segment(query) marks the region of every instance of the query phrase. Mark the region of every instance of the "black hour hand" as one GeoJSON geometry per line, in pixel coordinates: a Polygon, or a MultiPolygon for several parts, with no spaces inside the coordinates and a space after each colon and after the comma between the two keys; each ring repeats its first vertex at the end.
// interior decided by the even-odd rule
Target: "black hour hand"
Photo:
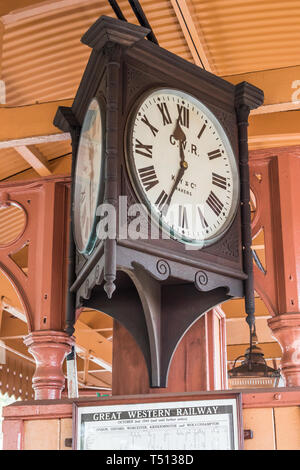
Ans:
{"type": "Polygon", "coordinates": [[[177,140],[181,141],[185,141],[186,140],[186,136],[181,127],[179,123],[179,117],[176,122],[176,125],[173,133],[173,137],[177,140]]]}

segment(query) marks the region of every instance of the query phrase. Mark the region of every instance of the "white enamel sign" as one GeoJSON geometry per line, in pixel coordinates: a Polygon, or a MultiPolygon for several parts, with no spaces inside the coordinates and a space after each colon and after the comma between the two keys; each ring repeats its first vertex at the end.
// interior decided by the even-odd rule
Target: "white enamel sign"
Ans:
{"type": "Polygon", "coordinates": [[[207,450],[233,450],[239,448],[238,439],[238,427],[237,404],[236,399],[229,399],[186,401],[154,403],[127,404],[103,406],[81,406],[77,408],[77,434],[76,438],[78,450],[207,450]]]}

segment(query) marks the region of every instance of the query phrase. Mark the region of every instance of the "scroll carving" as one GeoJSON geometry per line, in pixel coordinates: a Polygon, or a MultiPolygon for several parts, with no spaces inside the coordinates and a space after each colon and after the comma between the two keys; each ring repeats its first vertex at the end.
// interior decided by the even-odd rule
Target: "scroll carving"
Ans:
{"type": "Polygon", "coordinates": [[[161,259],[157,262],[156,266],[157,272],[159,275],[159,279],[161,280],[165,280],[170,276],[171,272],[170,266],[167,262],[166,260],[161,259]]]}
{"type": "Polygon", "coordinates": [[[195,284],[198,289],[201,290],[202,287],[207,285],[208,281],[208,277],[206,273],[203,271],[197,271],[195,275],[195,284]]]}

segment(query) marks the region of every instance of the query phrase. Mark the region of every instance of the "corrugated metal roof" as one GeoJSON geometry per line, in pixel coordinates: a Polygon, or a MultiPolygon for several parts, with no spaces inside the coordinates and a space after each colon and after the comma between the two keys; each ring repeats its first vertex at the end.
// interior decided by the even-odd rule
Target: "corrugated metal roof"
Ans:
{"type": "Polygon", "coordinates": [[[0,180],[5,179],[18,172],[26,170],[29,166],[21,156],[12,148],[7,148],[9,149],[4,149],[0,150],[0,180]]]}
{"type": "Polygon", "coordinates": [[[285,1],[280,0],[192,0],[195,10],[199,26],[204,34],[205,40],[219,75],[230,75],[254,71],[271,69],[298,65],[300,61],[300,4],[298,0],[285,1]]]}
{"type": "MultiPolygon", "coordinates": [[[[30,17],[30,9],[26,9],[27,15],[8,15],[5,20],[2,65],[2,77],[6,84],[8,105],[14,106],[73,97],[77,88],[89,55],[89,49],[80,42],[81,36],[100,15],[115,16],[107,0],[82,0],[82,2],[43,2],[44,11],[30,17]],[[57,10],[49,7],[53,4],[57,5],[57,10]]],[[[300,31],[300,0],[188,0],[187,3],[193,16],[194,23],[203,37],[215,70],[220,75],[232,75],[247,72],[299,65],[300,31]]],[[[186,59],[192,61],[192,57],[170,0],[139,0],[161,46],[186,59]]],[[[128,2],[124,0],[119,0],[119,5],[129,22],[138,23],[128,2]]]]}
{"type": "MultiPolygon", "coordinates": [[[[26,170],[31,169],[31,167],[18,153],[14,148],[9,148],[5,149],[0,149],[0,181],[23,172],[26,170]]],[[[45,143],[34,146],[46,157],[46,159],[50,162],[58,158],[66,155],[70,155],[72,151],[71,145],[70,141],[59,141],[57,142],[45,143]]],[[[36,172],[36,177],[40,176],[36,172]]]]}
{"type": "Polygon", "coordinates": [[[21,235],[25,228],[26,220],[26,215],[24,211],[18,206],[11,205],[5,208],[0,208],[0,246],[5,245],[14,241],[21,235]]]}
{"type": "MultiPolygon", "coordinates": [[[[6,24],[4,34],[2,66],[3,70],[3,79],[6,83],[7,101],[8,106],[18,106],[22,105],[74,97],[91,50],[80,42],[80,38],[96,19],[102,15],[115,16],[107,0],[88,2],[84,1],[81,6],[70,6],[54,11],[46,11],[42,14],[6,24]]],[[[191,56],[173,9],[168,0],[157,2],[147,0],[141,2],[149,21],[152,26],[161,46],[170,50],[186,59],[191,61],[191,56]]],[[[139,24],[127,1],[120,1],[119,5],[129,22],[139,24]]]]}

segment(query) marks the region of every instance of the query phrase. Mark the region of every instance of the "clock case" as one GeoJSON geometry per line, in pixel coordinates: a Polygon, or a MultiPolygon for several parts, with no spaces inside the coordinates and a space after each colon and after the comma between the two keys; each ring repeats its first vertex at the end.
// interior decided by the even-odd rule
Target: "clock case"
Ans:
{"type": "MultiPolygon", "coordinates": [[[[69,285],[66,330],[70,335],[74,332],[74,324],[81,308],[86,307],[99,310],[111,316],[119,322],[132,334],[143,353],[149,374],[150,387],[166,387],[170,361],[178,344],[185,333],[200,316],[213,307],[234,297],[245,297],[249,324],[253,323],[254,307],[250,215],[247,129],[249,112],[263,102],[262,91],[245,82],[236,86],[180,58],[144,38],[150,33],[146,28],[108,17],[101,16],[82,37],[82,42],[93,49],[71,108],[59,107],[53,123],[64,132],[70,132],[72,140],[72,176],[74,172],[81,127],[90,101],[94,96],[105,103],[106,127],[104,186],[104,202],[113,205],[116,211],[117,221],[121,221],[121,233],[118,227],[114,239],[98,240],[91,255],[82,255],[77,251],[70,229],[69,264],[69,285]],[[146,92],[157,88],[175,88],[190,94],[204,103],[219,120],[232,146],[240,172],[240,204],[233,222],[223,237],[214,244],[199,250],[187,250],[182,242],[171,239],[124,239],[121,235],[123,228],[132,221],[120,203],[119,196],[127,196],[127,207],[139,201],[132,187],[125,160],[126,128],[129,115],[139,99],[146,92]]],[[[151,230],[149,218],[149,235],[151,230]]]]}

